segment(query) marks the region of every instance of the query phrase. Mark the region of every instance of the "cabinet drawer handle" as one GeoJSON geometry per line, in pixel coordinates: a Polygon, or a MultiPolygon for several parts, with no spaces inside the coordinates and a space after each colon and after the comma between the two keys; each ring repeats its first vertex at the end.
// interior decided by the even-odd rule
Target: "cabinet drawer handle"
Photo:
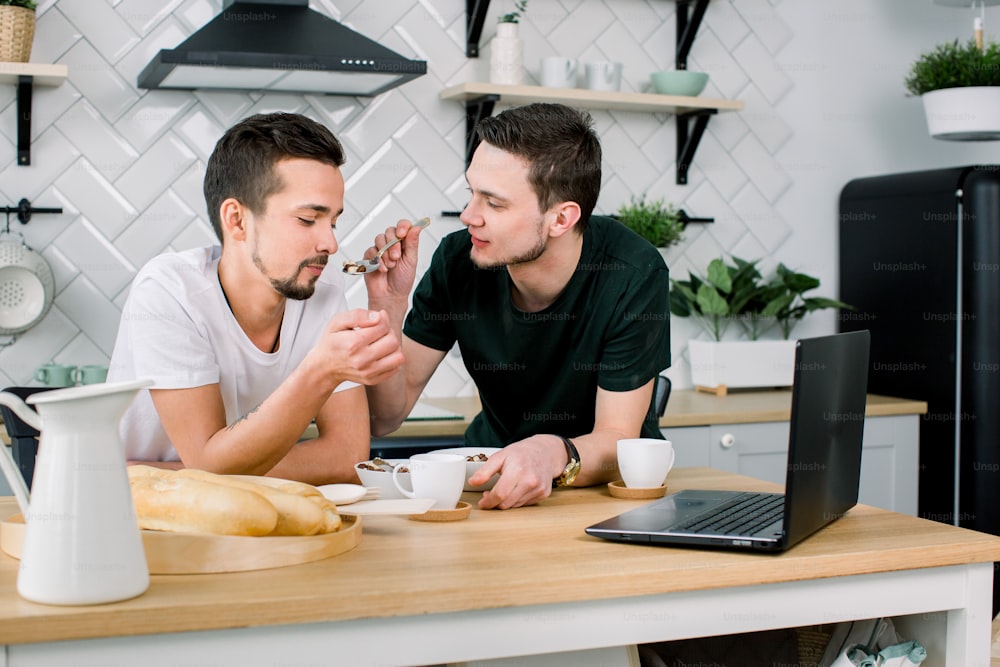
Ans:
{"type": "Polygon", "coordinates": [[[725,449],[729,449],[733,447],[736,443],[736,439],[734,435],[730,433],[726,433],[721,437],[720,442],[721,447],[725,449]]]}

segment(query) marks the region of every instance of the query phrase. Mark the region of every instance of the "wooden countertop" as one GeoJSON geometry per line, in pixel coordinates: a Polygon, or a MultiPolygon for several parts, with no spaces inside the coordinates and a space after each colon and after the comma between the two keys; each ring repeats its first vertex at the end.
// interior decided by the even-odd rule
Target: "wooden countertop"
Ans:
{"type": "MultiPolygon", "coordinates": [[[[451,523],[417,522],[394,516],[366,516],[361,542],[354,550],[329,559],[291,567],[234,574],[153,576],[149,591],[134,600],[90,607],[45,606],[23,600],[16,594],[17,561],[0,553],[0,645],[62,640],[430,614],[615,598],[983,562],[1000,561],[1000,538],[867,506],[857,506],[844,517],[782,555],[752,554],[610,543],[584,534],[584,527],[649,501],[616,500],[603,487],[558,490],[541,505],[505,511],[473,510],[470,519],[451,523]]],[[[774,484],[706,468],[673,470],[667,480],[672,492],[686,487],[775,490],[774,484]]],[[[17,512],[13,498],[0,499],[0,517],[17,512]]]]}

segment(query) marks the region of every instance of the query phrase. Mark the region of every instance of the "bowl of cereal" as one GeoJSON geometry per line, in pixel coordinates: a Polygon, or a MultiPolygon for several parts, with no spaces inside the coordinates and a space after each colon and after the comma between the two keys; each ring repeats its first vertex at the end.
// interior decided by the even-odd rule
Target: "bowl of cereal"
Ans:
{"type": "Polygon", "coordinates": [[[493,454],[502,450],[500,448],[486,447],[460,447],[435,450],[431,453],[459,454],[466,457],[466,483],[463,491],[485,491],[491,489],[499,478],[499,476],[495,474],[484,484],[477,486],[473,486],[468,483],[468,478],[472,476],[487,460],[493,454]]]}
{"type": "MultiPolygon", "coordinates": [[[[371,460],[360,462],[354,466],[363,486],[370,488],[377,488],[379,492],[378,499],[402,499],[406,497],[399,492],[392,479],[392,471],[394,466],[401,463],[407,464],[409,459],[382,459],[377,457],[371,460]]],[[[408,490],[413,490],[409,472],[404,469],[398,475],[399,482],[408,490]]]]}

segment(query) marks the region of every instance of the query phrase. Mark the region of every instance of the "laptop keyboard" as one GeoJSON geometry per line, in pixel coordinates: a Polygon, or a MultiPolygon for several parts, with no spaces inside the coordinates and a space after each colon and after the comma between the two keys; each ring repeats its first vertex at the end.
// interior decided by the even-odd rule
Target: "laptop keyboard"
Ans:
{"type": "Polygon", "coordinates": [[[748,536],[753,534],[782,517],[784,506],[784,496],[780,494],[766,493],[748,493],[736,497],[727,503],[717,507],[678,526],[673,530],[691,533],[748,536]]]}

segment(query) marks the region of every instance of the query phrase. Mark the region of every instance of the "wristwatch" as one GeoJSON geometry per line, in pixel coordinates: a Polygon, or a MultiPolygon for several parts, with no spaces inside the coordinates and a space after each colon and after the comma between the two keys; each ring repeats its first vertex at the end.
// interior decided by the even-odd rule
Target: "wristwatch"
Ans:
{"type": "Polygon", "coordinates": [[[562,436],[556,436],[562,440],[567,450],[569,460],[561,475],[553,480],[553,488],[570,486],[574,481],[578,475],[581,469],[581,464],[578,452],[572,441],[562,436]]]}

